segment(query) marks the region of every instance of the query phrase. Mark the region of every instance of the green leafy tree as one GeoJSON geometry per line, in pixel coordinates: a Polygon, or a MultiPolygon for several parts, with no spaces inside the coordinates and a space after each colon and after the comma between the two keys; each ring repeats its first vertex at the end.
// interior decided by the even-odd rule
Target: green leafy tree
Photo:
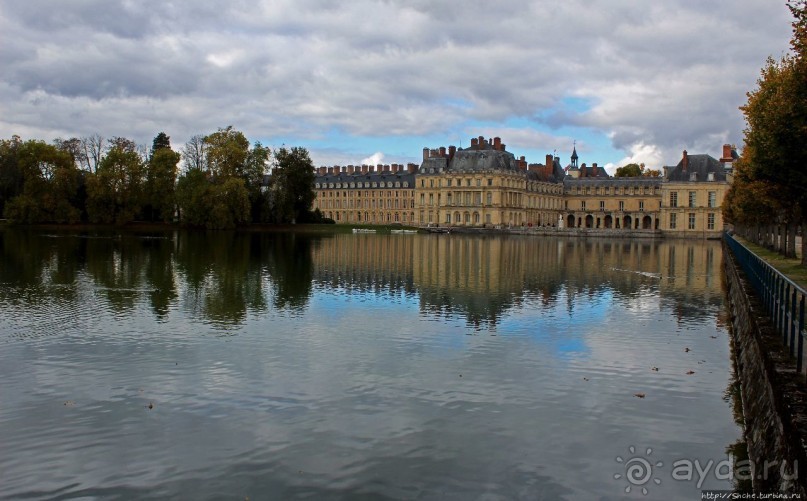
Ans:
{"type": "Polygon", "coordinates": [[[204,171],[197,169],[190,169],[178,178],[176,190],[176,198],[180,211],[181,220],[187,225],[202,227],[206,225],[210,210],[208,194],[211,187],[211,183],[207,175],[204,171]]]}
{"type": "Polygon", "coordinates": [[[174,209],[176,201],[175,188],[177,177],[177,168],[181,155],[171,149],[170,139],[165,133],[161,132],[154,139],[150,157],[145,167],[146,171],[145,176],[146,216],[151,220],[170,221],[173,217],[174,209]]]}
{"type": "Polygon", "coordinates": [[[310,212],[315,196],[313,185],[315,178],[314,167],[307,150],[301,147],[294,147],[290,149],[282,148],[275,151],[276,166],[273,173],[271,190],[274,198],[274,204],[275,217],[278,222],[293,223],[306,218],[310,212]]]}
{"type": "Polygon", "coordinates": [[[248,155],[245,172],[245,185],[249,193],[251,220],[254,222],[267,222],[270,218],[270,207],[268,197],[265,192],[263,185],[271,152],[270,148],[262,146],[261,142],[255,142],[248,155]]]}
{"type": "Polygon", "coordinates": [[[641,166],[635,163],[631,163],[617,169],[615,173],[615,177],[638,177],[642,175],[642,170],[641,166]]]}
{"type": "Polygon", "coordinates": [[[164,132],[160,132],[153,140],[152,149],[151,151],[152,155],[157,151],[161,149],[171,149],[170,138],[164,132]]]}
{"type": "Polygon", "coordinates": [[[100,162],[96,174],[87,178],[88,206],[88,215],[91,222],[123,224],[135,220],[142,210],[144,195],[144,164],[133,143],[124,141],[117,141],[100,162]]]}
{"type": "Polygon", "coordinates": [[[0,214],[3,214],[6,203],[13,198],[21,194],[24,182],[23,175],[18,162],[18,150],[22,143],[20,137],[15,135],[9,140],[0,140],[0,214]]]}
{"type": "Polygon", "coordinates": [[[81,212],[73,203],[79,187],[79,174],[71,154],[41,141],[31,140],[21,144],[16,150],[18,167],[22,176],[22,192],[10,200],[5,207],[5,216],[16,222],[29,223],[53,222],[62,223],[73,223],[79,221],[81,212]]]}
{"type": "Polygon", "coordinates": [[[205,137],[207,166],[211,174],[215,177],[244,177],[249,153],[249,142],[242,132],[234,130],[231,125],[205,137]]]}

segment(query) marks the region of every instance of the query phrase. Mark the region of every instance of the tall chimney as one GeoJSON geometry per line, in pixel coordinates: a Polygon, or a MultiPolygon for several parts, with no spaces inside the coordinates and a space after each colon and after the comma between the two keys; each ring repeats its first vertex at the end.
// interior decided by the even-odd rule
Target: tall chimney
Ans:
{"type": "Polygon", "coordinates": [[[477,149],[479,145],[479,141],[478,138],[471,138],[471,148],[473,149],[477,149]]]}
{"type": "Polygon", "coordinates": [[[348,165],[347,172],[349,174],[353,174],[354,172],[354,166],[352,165],[348,165]]]}
{"type": "Polygon", "coordinates": [[[586,165],[587,164],[583,163],[580,168],[580,176],[581,178],[586,177],[587,172],[586,171],[586,165]]]}
{"type": "Polygon", "coordinates": [[[595,161],[592,165],[592,175],[593,177],[597,177],[598,173],[598,169],[597,164],[595,161]]]}
{"type": "Polygon", "coordinates": [[[732,152],[732,146],[729,144],[724,144],[722,149],[723,149],[722,157],[719,162],[731,162],[733,161],[732,152]]]}
{"type": "Polygon", "coordinates": [[[446,156],[446,149],[443,145],[439,148],[439,152],[440,158],[445,158],[446,156]]]}
{"type": "Polygon", "coordinates": [[[414,173],[417,169],[417,164],[413,163],[409,163],[407,164],[409,172],[410,173],[414,173]]]}
{"type": "Polygon", "coordinates": [[[494,137],[493,140],[493,145],[495,150],[501,150],[501,138],[499,137],[494,137]]]}
{"type": "Polygon", "coordinates": [[[430,151],[428,147],[424,147],[423,150],[423,160],[427,160],[429,157],[429,153],[430,151]]]}
{"type": "Polygon", "coordinates": [[[452,145],[450,145],[448,149],[449,158],[449,162],[452,160],[456,152],[456,146],[452,145]]]}
{"type": "Polygon", "coordinates": [[[688,169],[688,155],[686,150],[683,151],[682,166],[683,170],[685,173],[688,169]]]}

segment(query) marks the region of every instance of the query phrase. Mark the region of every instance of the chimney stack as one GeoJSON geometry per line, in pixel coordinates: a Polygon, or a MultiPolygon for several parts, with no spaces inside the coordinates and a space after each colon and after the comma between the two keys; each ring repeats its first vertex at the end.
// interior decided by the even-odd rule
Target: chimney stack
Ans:
{"type": "Polygon", "coordinates": [[[430,151],[428,147],[424,147],[423,150],[423,160],[427,160],[429,157],[429,151],[430,151]]]}
{"type": "Polygon", "coordinates": [[[593,177],[597,177],[598,173],[598,167],[596,162],[595,161],[592,165],[592,175],[593,177]]]}
{"type": "Polygon", "coordinates": [[[686,150],[684,150],[683,153],[682,164],[683,170],[685,173],[688,169],[688,155],[686,150]]]}
{"type": "Polygon", "coordinates": [[[479,144],[478,139],[479,138],[471,138],[471,148],[474,149],[478,149],[479,144]]]}
{"type": "Polygon", "coordinates": [[[493,141],[493,145],[495,150],[501,150],[502,148],[501,142],[501,138],[499,137],[494,137],[493,141]]]}
{"type": "Polygon", "coordinates": [[[456,152],[456,146],[452,145],[450,145],[448,149],[449,158],[449,162],[452,160],[456,152]]]}
{"type": "Polygon", "coordinates": [[[440,158],[445,158],[446,156],[446,149],[443,145],[439,148],[439,152],[440,158]]]}
{"type": "Polygon", "coordinates": [[[734,148],[729,144],[723,144],[723,152],[722,157],[720,160],[721,163],[731,163],[734,159],[732,154],[734,148]]]}
{"type": "Polygon", "coordinates": [[[417,169],[417,164],[412,163],[408,163],[407,165],[408,167],[409,173],[414,173],[417,169]]]}

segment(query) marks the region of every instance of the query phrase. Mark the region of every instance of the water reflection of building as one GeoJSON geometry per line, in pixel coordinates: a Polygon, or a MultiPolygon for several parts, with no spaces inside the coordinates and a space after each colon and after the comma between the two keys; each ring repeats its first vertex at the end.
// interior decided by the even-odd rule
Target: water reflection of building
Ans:
{"type": "Polygon", "coordinates": [[[314,271],[313,275],[315,282],[328,287],[338,287],[350,290],[357,289],[365,289],[372,290],[381,288],[396,291],[413,292],[412,272],[413,266],[413,238],[405,235],[337,234],[330,238],[323,238],[313,252],[314,271]]]}
{"type": "Polygon", "coordinates": [[[423,314],[439,316],[459,316],[474,324],[496,324],[507,311],[525,307],[536,308],[551,307],[561,300],[567,301],[570,314],[574,314],[578,297],[595,294],[604,287],[610,288],[615,301],[632,302],[647,294],[661,294],[661,307],[672,309],[678,315],[704,311],[703,307],[720,304],[722,294],[719,279],[720,246],[717,242],[694,241],[639,241],[569,238],[487,237],[456,235],[421,235],[414,237],[390,235],[349,235],[325,239],[314,252],[314,280],[324,287],[358,290],[417,293],[423,314]]]}

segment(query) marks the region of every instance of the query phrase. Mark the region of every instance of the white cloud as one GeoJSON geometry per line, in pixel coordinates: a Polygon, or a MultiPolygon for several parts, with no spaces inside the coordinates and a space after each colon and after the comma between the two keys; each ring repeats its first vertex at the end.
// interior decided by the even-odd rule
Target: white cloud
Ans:
{"type": "Polygon", "coordinates": [[[617,168],[631,163],[644,164],[646,168],[660,171],[663,165],[663,159],[661,151],[656,145],[640,143],[633,144],[630,148],[630,154],[619,161],[615,163],[609,163],[605,165],[606,171],[610,174],[614,174],[617,168]]]}
{"type": "Polygon", "coordinates": [[[366,164],[367,165],[374,165],[383,164],[385,155],[381,152],[375,152],[374,154],[361,160],[362,165],[366,164]]]}
{"type": "MultiPolygon", "coordinates": [[[[85,0],[55,9],[44,0],[5,4],[0,12],[0,31],[5,35],[0,50],[0,137],[23,133],[42,138],[89,134],[124,135],[145,143],[163,129],[177,142],[231,124],[254,139],[292,138],[297,141],[328,138],[334,130],[346,137],[437,138],[446,145],[466,132],[490,130],[512,148],[548,151],[570,147],[568,126],[582,127],[632,156],[635,144],[654,147],[665,163],[677,158],[681,150],[718,152],[721,142],[741,143],[742,117],[737,109],[753,85],[766,56],[787,50],[791,21],[786,6],[752,0],[703,2],[683,0],[648,4],[622,0],[572,0],[565,2],[505,0],[494,5],[476,0],[461,5],[425,0],[357,1],[339,4],[324,0],[237,1],[226,4],[204,0],[192,3],[168,2],[146,8],[129,1],[85,0]],[[562,104],[567,97],[581,97],[594,104],[590,110],[565,110],[562,104]]],[[[592,156],[602,157],[592,145],[592,156]]]]}

